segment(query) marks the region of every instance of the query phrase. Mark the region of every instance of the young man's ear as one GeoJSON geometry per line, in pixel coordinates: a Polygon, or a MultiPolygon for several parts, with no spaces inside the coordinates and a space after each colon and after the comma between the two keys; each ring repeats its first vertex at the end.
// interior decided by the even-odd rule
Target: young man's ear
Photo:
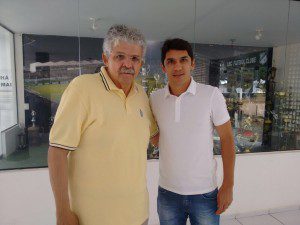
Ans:
{"type": "Polygon", "coordinates": [[[108,65],[108,57],[103,53],[102,54],[102,58],[103,62],[107,67],[108,65]]]}
{"type": "Polygon", "coordinates": [[[166,72],[166,70],[163,64],[162,63],[160,64],[162,69],[165,74],[166,72]]]}
{"type": "Polygon", "coordinates": [[[191,63],[191,67],[193,71],[195,67],[195,59],[193,59],[191,63]]]}

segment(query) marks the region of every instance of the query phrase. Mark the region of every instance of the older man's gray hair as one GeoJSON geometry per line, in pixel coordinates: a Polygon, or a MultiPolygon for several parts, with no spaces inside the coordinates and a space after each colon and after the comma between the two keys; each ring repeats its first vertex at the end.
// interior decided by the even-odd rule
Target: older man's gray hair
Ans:
{"type": "Polygon", "coordinates": [[[136,44],[141,46],[142,47],[143,57],[144,59],[146,52],[146,43],[145,39],[143,35],[138,29],[121,24],[116,24],[118,25],[113,25],[108,31],[105,37],[103,45],[103,51],[106,56],[109,57],[113,47],[115,47],[118,43],[120,41],[128,42],[132,44],[136,44]]]}

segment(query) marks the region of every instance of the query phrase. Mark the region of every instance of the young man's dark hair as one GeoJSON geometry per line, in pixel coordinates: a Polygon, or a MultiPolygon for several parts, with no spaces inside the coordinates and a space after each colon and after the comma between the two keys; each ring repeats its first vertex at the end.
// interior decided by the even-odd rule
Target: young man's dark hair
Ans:
{"type": "Polygon", "coordinates": [[[191,58],[192,60],[194,59],[192,47],[190,43],[182,39],[178,38],[173,38],[175,39],[167,39],[164,43],[161,50],[161,62],[164,66],[164,62],[166,55],[166,53],[171,50],[186,50],[188,54],[191,58]]]}

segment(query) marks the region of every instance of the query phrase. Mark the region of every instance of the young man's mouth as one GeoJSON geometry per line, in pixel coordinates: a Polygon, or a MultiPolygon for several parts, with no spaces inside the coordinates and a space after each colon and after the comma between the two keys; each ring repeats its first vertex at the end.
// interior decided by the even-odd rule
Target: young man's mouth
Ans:
{"type": "Polygon", "coordinates": [[[174,77],[179,77],[185,75],[183,73],[181,74],[173,74],[174,77]]]}

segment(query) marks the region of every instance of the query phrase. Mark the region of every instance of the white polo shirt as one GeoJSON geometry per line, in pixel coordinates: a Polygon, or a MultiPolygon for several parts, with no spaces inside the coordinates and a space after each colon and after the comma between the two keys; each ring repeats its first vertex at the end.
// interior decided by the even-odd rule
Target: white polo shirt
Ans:
{"type": "Polygon", "coordinates": [[[165,88],[155,91],[150,97],[153,113],[157,121],[159,127],[160,133],[159,147],[160,151],[159,164],[160,170],[159,185],[167,190],[184,195],[202,194],[212,191],[217,187],[216,176],[216,162],[213,155],[213,132],[214,126],[222,125],[230,119],[223,95],[218,88],[212,86],[197,83],[192,79],[187,91],[183,93],[178,97],[171,94],[170,93],[168,84],[165,88]]]}

